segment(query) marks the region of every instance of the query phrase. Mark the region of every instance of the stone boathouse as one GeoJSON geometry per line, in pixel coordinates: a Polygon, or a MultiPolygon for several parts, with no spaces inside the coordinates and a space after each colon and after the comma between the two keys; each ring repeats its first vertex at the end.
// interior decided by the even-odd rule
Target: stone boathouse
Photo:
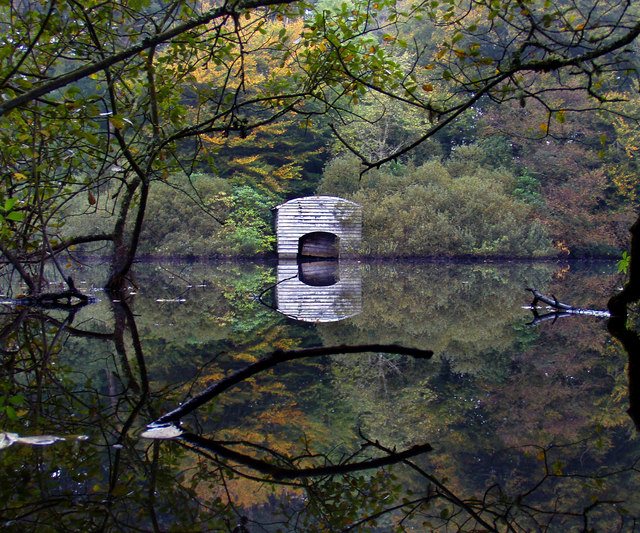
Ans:
{"type": "Polygon", "coordinates": [[[277,251],[280,258],[285,259],[319,258],[332,259],[348,258],[357,256],[361,239],[362,215],[361,206],[355,203],[338,197],[326,196],[310,196],[290,200],[274,208],[275,214],[275,226],[277,238],[277,251]]]}

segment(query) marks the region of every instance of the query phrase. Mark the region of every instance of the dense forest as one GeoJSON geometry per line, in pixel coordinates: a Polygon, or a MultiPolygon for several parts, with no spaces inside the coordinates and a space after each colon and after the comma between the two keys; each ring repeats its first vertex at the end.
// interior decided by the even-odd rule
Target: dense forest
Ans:
{"type": "MultiPolygon", "coordinates": [[[[360,159],[347,148],[353,147],[377,161],[399,151],[436,120],[422,109],[414,110],[389,98],[367,92],[357,96],[344,93],[341,103],[350,118],[337,129],[341,140],[332,134],[328,123],[335,118],[324,113],[315,119],[280,118],[244,134],[205,135],[199,141],[214,156],[195,165],[186,182],[184,171],[168,172],[149,192],[147,219],[138,251],[154,255],[224,257],[251,256],[273,252],[275,244],[271,208],[292,197],[310,194],[340,195],[364,206],[364,255],[379,257],[412,256],[583,257],[620,256],[628,246],[628,231],[638,207],[634,155],[637,150],[633,118],[627,112],[637,106],[638,94],[631,83],[619,94],[607,96],[617,101],[610,112],[576,111],[590,108],[589,94],[577,95],[572,87],[553,92],[554,111],[537,101],[495,101],[489,97],[481,99],[451,124],[414,149],[364,173],[360,159]]],[[[89,208],[85,196],[77,197],[64,212],[63,236],[70,239],[89,224],[97,233],[108,232],[114,218],[109,186],[89,208]]],[[[402,27],[404,41],[411,39],[416,49],[438,51],[444,29],[425,21],[402,27]]],[[[262,49],[243,65],[248,80],[259,80],[272,51],[262,49]]],[[[286,30],[289,41],[299,39],[305,30],[299,19],[269,23],[268,37],[286,30]]],[[[194,72],[194,83],[204,83],[220,75],[210,66],[194,72]]],[[[412,57],[407,45],[389,51],[400,65],[412,57]]],[[[179,99],[187,119],[197,112],[187,93],[179,99]]],[[[537,78],[531,92],[554,82],[537,78]]],[[[178,146],[178,153],[186,156],[190,146],[178,146]]],[[[380,32],[371,36],[385,43],[385,35],[380,32]]],[[[427,86],[427,94],[438,90],[427,86]]]]}
{"type": "MultiPolygon", "coordinates": [[[[271,153],[249,155],[261,141],[259,131],[242,142],[244,150],[223,152],[216,161],[225,170],[215,175],[204,170],[192,177],[200,202],[195,202],[187,193],[166,194],[181,188],[170,181],[150,194],[148,210],[153,223],[146,226],[140,251],[161,255],[240,256],[273,252],[275,240],[270,209],[282,201],[303,194],[323,194],[343,196],[364,206],[363,255],[377,257],[415,256],[552,257],[619,257],[628,246],[628,232],[638,206],[633,175],[633,147],[624,147],[628,140],[617,126],[627,124],[621,120],[612,124],[610,115],[590,117],[580,113],[553,126],[553,135],[540,129],[546,114],[532,103],[525,108],[489,102],[469,112],[467,120],[408,154],[362,174],[359,159],[328,134],[322,134],[322,126],[287,131],[271,153]],[[278,176],[274,169],[287,167],[287,161],[273,162],[274,154],[287,154],[299,150],[298,176],[278,176]],[[202,209],[202,203],[211,208],[215,218],[202,209]]],[[[359,123],[357,133],[378,150],[389,152],[415,134],[400,110],[383,124],[368,124],[366,134],[359,123]]],[[[381,103],[373,101],[365,110],[373,116],[381,103]]],[[[569,93],[563,96],[571,101],[576,98],[569,93]]],[[[563,102],[568,108],[576,102],[563,102]]]]}
{"type": "Polygon", "coordinates": [[[315,1],[137,2],[2,2],[0,135],[2,231],[0,252],[34,295],[42,292],[42,263],[50,261],[73,292],[63,266],[79,252],[107,255],[113,266],[105,286],[119,291],[135,258],[141,254],[221,257],[266,254],[274,250],[271,209],[288,198],[311,194],[342,195],[364,206],[364,254],[372,256],[618,257],[629,248],[628,229],[637,214],[637,116],[638,6],[621,1],[613,4],[583,0],[434,2],[321,0],[315,1]]]}

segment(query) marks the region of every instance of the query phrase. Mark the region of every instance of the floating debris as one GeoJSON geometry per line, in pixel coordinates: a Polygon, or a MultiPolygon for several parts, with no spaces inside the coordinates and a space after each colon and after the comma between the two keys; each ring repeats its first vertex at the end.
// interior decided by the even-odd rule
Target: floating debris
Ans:
{"type": "Polygon", "coordinates": [[[51,435],[18,436],[18,434],[9,432],[0,432],[0,449],[6,448],[14,444],[26,444],[36,446],[45,446],[53,444],[56,442],[68,440],[70,439],[83,441],[88,440],[89,437],[85,435],[76,435],[68,437],[62,437],[51,435]]]}
{"type": "Polygon", "coordinates": [[[150,424],[144,432],[140,435],[142,438],[153,439],[172,439],[180,436],[184,433],[179,427],[171,423],[165,424],[150,424]]]}

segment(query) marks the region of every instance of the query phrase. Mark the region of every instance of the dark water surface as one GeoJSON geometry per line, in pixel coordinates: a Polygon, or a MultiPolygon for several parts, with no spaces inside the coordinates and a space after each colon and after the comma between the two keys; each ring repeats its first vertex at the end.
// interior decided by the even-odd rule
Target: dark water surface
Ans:
{"type": "MultiPolygon", "coordinates": [[[[3,376],[0,385],[0,526],[6,531],[582,531],[634,531],[640,512],[640,443],[628,413],[627,356],[607,332],[603,318],[569,317],[532,324],[529,286],[579,307],[601,309],[622,282],[613,264],[499,263],[346,263],[333,272],[306,269],[300,286],[297,265],[150,263],[136,266],[136,293],[125,306],[96,291],[100,301],[74,313],[4,307],[2,317],[3,376]],[[297,358],[254,374],[183,417],[174,439],[145,439],[149,423],[215,384],[278,350],[362,343],[394,344],[434,351],[432,359],[419,359],[382,351],[297,358]],[[396,464],[362,469],[350,466],[382,457],[396,464]]],[[[98,267],[75,273],[76,284],[90,290],[104,279],[98,267]]]]}

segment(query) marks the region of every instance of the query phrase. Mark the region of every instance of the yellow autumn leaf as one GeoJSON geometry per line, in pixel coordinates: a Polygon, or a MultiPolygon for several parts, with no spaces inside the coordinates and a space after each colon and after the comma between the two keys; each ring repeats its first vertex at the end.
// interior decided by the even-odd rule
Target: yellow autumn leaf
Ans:
{"type": "Polygon", "coordinates": [[[248,165],[255,162],[255,161],[259,159],[260,156],[256,154],[244,157],[238,157],[234,159],[234,162],[241,165],[248,165]]]}

